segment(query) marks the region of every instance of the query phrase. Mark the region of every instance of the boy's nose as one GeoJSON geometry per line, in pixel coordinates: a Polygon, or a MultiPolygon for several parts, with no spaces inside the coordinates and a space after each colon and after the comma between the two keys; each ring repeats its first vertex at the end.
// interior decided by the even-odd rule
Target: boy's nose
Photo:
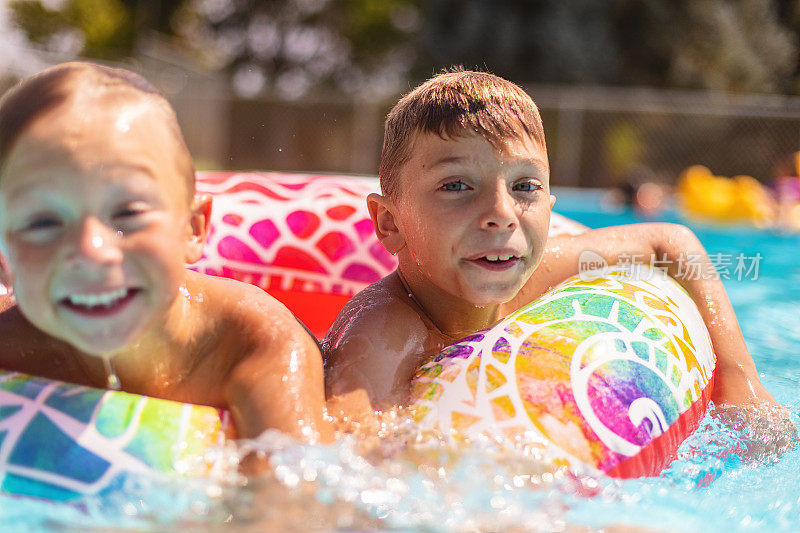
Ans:
{"type": "Polygon", "coordinates": [[[488,200],[488,205],[481,219],[480,224],[482,229],[492,229],[503,230],[515,227],[517,219],[516,214],[516,202],[506,188],[502,186],[502,190],[496,190],[488,200]]]}
{"type": "Polygon", "coordinates": [[[120,262],[122,258],[122,251],[119,246],[117,234],[114,230],[95,217],[86,217],[77,229],[76,241],[73,251],[69,259],[79,263],[112,264],[120,262]]]}

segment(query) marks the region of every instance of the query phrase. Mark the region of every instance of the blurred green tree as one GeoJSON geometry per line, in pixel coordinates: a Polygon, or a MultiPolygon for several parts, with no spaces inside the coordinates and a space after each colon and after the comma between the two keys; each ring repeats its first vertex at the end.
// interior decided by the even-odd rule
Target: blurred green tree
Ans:
{"type": "Polygon", "coordinates": [[[797,53],[800,30],[800,0],[569,0],[495,0],[189,0],[13,0],[9,3],[15,22],[24,29],[32,42],[49,50],[110,59],[135,53],[136,39],[145,29],[171,35],[201,56],[208,68],[228,70],[238,92],[247,97],[271,90],[290,98],[326,88],[381,94],[398,91],[411,79],[421,79],[449,65],[484,68],[516,80],[538,82],[637,85],[696,88],[738,92],[800,92],[800,60],[797,53]]]}
{"type": "Polygon", "coordinates": [[[624,83],[707,89],[731,92],[793,92],[797,72],[798,44],[797,2],[777,2],[773,0],[677,0],[670,2],[656,2],[648,0],[620,0],[616,4],[611,21],[615,29],[622,67],[620,81],[624,83]]]}
{"type": "Polygon", "coordinates": [[[538,0],[527,2],[504,0],[489,3],[481,0],[428,0],[424,5],[419,54],[414,73],[421,75],[440,65],[459,64],[482,67],[517,80],[541,82],[640,85],[693,88],[740,92],[786,92],[794,89],[797,72],[797,53],[800,19],[797,1],[755,0],[619,0],[604,2],[589,0],[538,0]]]}
{"type": "Polygon", "coordinates": [[[414,60],[414,51],[408,44],[420,24],[416,0],[386,0],[379,2],[372,0],[265,0],[187,0],[175,21],[174,30],[197,50],[205,53],[211,64],[231,70],[235,89],[243,96],[251,96],[271,89],[286,97],[300,97],[312,88],[336,87],[340,90],[383,93],[392,92],[404,80],[414,60]]]}
{"type": "Polygon", "coordinates": [[[133,26],[129,7],[119,0],[72,0],[43,2],[39,0],[12,0],[9,5],[13,21],[24,30],[30,41],[52,52],[73,55],[79,53],[89,57],[104,58],[118,57],[130,53],[133,36],[133,26]]]}
{"type": "Polygon", "coordinates": [[[614,83],[619,67],[619,54],[608,22],[613,2],[598,2],[594,0],[575,0],[568,2],[557,0],[536,0],[524,2],[509,0],[486,2],[482,0],[428,0],[423,5],[423,22],[418,43],[420,56],[413,71],[418,78],[447,65],[462,65],[468,68],[484,68],[514,80],[537,82],[576,83],[614,83]]]}

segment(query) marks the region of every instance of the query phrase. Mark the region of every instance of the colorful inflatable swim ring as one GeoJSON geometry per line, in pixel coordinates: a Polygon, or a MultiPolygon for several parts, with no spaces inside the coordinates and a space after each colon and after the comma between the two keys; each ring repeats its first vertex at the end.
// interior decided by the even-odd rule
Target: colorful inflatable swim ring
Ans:
{"type": "Polygon", "coordinates": [[[422,425],[467,434],[486,433],[559,446],[558,459],[570,464],[585,463],[618,478],[657,475],[674,456],[679,444],[696,429],[706,410],[712,389],[715,358],[708,333],[692,300],[678,284],[660,271],[636,267],[573,278],[488,330],[468,337],[445,349],[418,369],[411,389],[415,417],[422,425]]]}
{"type": "Polygon", "coordinates": [[[122,485],[128,476],[159,473],[204,476],[223,466],[205,462],[204,452],[212,446],[221,445],[233,432],[227,413],[211,407],[186,404],[116,391],[100,390],[17,373],[0,371],[0,492],[63,501],[99,494],[122,485]]]}

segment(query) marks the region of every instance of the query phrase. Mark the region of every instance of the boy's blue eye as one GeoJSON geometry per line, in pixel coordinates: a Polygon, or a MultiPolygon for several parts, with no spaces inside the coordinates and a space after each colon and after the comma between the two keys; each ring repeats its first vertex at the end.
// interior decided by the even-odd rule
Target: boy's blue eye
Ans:
{"type": "Polygon", "coordinates": [[[533,181],[525,181],[518,183],[513,186],[513,190],[518,191],[527,192],[531,192],[536,191],[542,189],[542,186],[540,184],[533,181]]]}
{"type": "Polygon", "coordinates": [[[450,192],[454,192],[466,190],[469,187],[461,181],[460,180],[454,181],[446,183],[441,187],[442,190],[450,192]]]}

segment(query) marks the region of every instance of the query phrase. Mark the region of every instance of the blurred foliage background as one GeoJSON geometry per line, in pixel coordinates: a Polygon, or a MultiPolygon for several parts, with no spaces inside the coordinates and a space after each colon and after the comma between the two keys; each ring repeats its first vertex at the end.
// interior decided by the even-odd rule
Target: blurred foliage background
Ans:
{"type": "Polygon", "coordinates": [[[705,163],[730,174],[749,173],[766,180],[776,159],[797,147],[800,136],[800,106],[791,96],[800,94],[800,0],[281,0],[5,0],[0,8],[0,75],[7,83],[49,64],[75,57],[95,59],[138,70],[158,84],[175,105],[200,166],[341,171],[375,173],[383,117],[397,96],[432,74],[453,65],[485,69],[528,87],[543,110],[556,182],[573,185],[609,185],[633,168],[645,165],[668,181],[689,163],[705,163]],[[709,138],[718,140],[718,146],[703,147],[709,138]]]}
{"type": "Polygon", "coordinates": [[[800,89],[798,62],[798,34],[800,30],[800,0],[570,0],[491,1],[467,0],[9,0],[9,17],[34,45],[56,53],[72,53],[99,59],[119,59],[135,55],[141,38],[159,34],[185,49],[186,55],[206,68],[229,72],[239,92],[252,96],[265,89],[296,97],[317,89],[394,91],[406,80],[424,78],[448,64],[484,68],[511,79],[536,82],[675,87],[741,92],[797,93],[800,89]]]}

